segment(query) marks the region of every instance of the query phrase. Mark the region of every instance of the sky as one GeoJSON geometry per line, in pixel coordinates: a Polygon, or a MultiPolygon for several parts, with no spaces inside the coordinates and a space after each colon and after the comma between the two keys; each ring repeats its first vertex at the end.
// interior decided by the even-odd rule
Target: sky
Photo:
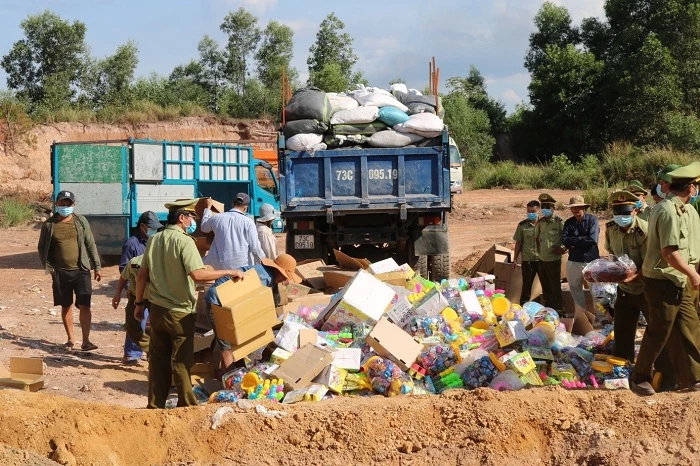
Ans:
{"type": "MultiPolygon", "coordinates": [[[[503,101],[509,111],[528,98],[526,89],[531,78],[523,66],[529,35],[534,29],[533,18],[545,0],[407,0],[392,2],[357,0],[315,0],[0,0],[0,55],[5,55],[22,35],[20,22],[28,16],[49,9],[68,21],[80,20],[87,25],[86,40],[94,57],[104,57],[113,53],[118,45],[134,39],[140,52],[136,76],[146,76],[154,72],[168,76],[174,67],[197,57],[197,43],[206,33],[223,45],[225,37],[218,28],[226,14],[242,6],[257,15],[261,29],[272,19],[288,25],[295,31],[293,64],[303,81],[309,76],[306,61],[320,23],[327,14],[334,12],[345,24],[345,29],[354,39],[353,46],[359,58],[357,67],[362,70],[371,85],[386,88],[391,79],[402,77],[410,87],[423,89],[428,83],[428,62],[435,56],[441,79],[440,90],[446,91],[444,83],[451,76],[467,76],[470,65],[475,65],[486,78],[489,94],[503,101]]],[[[604,17],[604,0],[553,0],[568,8],[576,25],[586,16],[604,17]]],[[[0,69],[0,89],[6,88],[6,75],[0,69]]]]}

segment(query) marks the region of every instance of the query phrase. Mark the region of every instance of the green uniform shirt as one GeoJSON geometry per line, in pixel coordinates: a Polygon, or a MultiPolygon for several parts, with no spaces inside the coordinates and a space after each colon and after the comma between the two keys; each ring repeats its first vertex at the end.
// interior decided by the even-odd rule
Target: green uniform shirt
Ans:
{"type": "Polygon", "coordinates": [[[136,278],[139,272],[142,263],[143,255],[140,255],[133,258],[129,261],[124,269],[121,274],[120,278],[129,282],[128,291],[135,295],[136,293],[136,278]]]}
{"type": "Polygon", "coordinates": [[[163,231],[154,235],[148,240],[141,266],[149,269],[149,277],[150,285],[146,290],[144,297],[152,303],[175,312],[193,313],[196,305],[195,288],[194,282],[189,275],[193,271],[205,268],[196,246],[195,241],[180,228],[174,225],[168,225],[163,231]]]}
{"type": "Polygon", "coordinates": [[[513,239],[521,244],[521,249],[522,261],[525,262],[536,261],[538,257],[537,254],[537,250],[535,238],[535,224],[531,223],[529,220],[525,219],[518,224],[513,239]]]}
{"type": "Polygon", "coordinates": [[[653,209],[651,206],[647,205],[641,209],[640,210],[637,215],[637,218],[639,218],[647,222],[649,220],[651,213],[653,209]]]}
{"type": "Polygon", "coordinates": [[[685,287],[687,280],[686,276],[669,265],[662,257],[662,249],[671,246],[676,246],[683,260],[688,262],[690,254],[689,247],[690,220],[689,209],[677,196],[670,193],[664,201],[655,206],[650,217],[648,229],[648,243],[647,252],[643,264],[643,275],[649,278],[670,280],[678,287],[685,287]]]}
{"type": "Polygon", "coordinates": [[[559,216],[553,216],[548,219],[540,218],[535,227],[535,235],[538,246],[538,256],[540,261],[547,262],[552,262],[561,259],[561,255],[552,252],[552,248],[563,246],[563,228],[564,222],[559,216]]]}
{"type": "Polygon", "coordinates": [[[700,216],[695,208],[690,208],[690,204],[686,206],[688,211],[689,223],[689,265],[697,265],[700,261],[700,216]]]}
{"type": "MultiPolygon", "coordinates": [[[[641,270],[647,250],[647,241],[648,223],[637,216],[626,232],[613,221],[606,224],[605,243],[605,248],[612,254],[619,257],[626,254],[635,264],[638,270],[641,270]]],[[[639,295],[643,292],[644,288],[643,282],[641,278],[629,283],[619,283],[618,287],[628,293],[635,295],[639,295]]]]}

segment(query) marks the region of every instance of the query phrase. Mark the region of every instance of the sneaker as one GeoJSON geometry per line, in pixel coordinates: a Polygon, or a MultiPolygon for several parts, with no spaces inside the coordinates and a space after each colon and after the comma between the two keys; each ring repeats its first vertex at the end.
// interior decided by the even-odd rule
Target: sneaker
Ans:
{"type": "Polygon", "coordinates": [[[700,382],[694,383],[696,384],[691,385],[691,390],[696,392],[700,392],[700,382]]]}
{"type": "Polygon", "coordinates": [[[636,383],[630,380],[630,385],[632,390],[636,393],[643,396],[650,396],[656,394],[656,392],[652,386],[651,383],[647,382],[636,383]]]}

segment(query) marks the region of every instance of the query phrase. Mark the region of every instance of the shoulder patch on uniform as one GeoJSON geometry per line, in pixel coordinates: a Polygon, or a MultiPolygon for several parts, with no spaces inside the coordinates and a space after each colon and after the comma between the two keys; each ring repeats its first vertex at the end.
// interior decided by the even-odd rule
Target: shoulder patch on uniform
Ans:
{"type": "Polygon", "coordinates": [[[636,233],[643,237],[647,235],[646,234],[641,227],[637,226],[636,225],[634,229],[635,233],[636,233]]]}
{"type": "Polygon", "coordinates": [[[555,216],[554,219],[560,222],[563,222],[564,221],[561,217],[557,216],[555,216]]]}
{"type": "Polygon", "coordinates": [[[520,220],[519,225],[523,225],[529,222],[529,220],[525,219],[521,221],[520,220]]]}
{"type": "Polygon", "coordinates": [[[613,227],[617,224],[613,221],[611,221],[606,223],[606,227],[609,228],[613,227]]]}

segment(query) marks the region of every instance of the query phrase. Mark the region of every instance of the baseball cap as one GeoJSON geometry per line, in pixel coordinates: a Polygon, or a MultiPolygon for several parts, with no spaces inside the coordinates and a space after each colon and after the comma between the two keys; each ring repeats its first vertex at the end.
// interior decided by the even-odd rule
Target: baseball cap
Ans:
{"type": "Polygon", "coordinates": [[[148,228],[153,229],[159,229],[163,227],[158,218],[156,214],[152,211],[146,211],[141,215],[139,219],[138,224],[146,224],[148,228]]]}
{"type": "Polygon", "coordinates": [[[250,197],[248,194],[244,193],[237,193],[236,197],[234,202],[237,203],[245,205],[249,205],[250,203],[250,197]]]}
{"type": "Polygon", "coordinates": [[[274,220],[276,217],[273,205],[267,203],[263,203],[260,207],[260,215],[257,221],[262,223],[274,220]]]}
{"type": "Polygon", "coordinates": [[[64,190],[65,191],[60,191],[56,197],[56,202],[58,202],[64,199],[68,199],[75,203],[75,197],[73,192],[64,190]]]}

